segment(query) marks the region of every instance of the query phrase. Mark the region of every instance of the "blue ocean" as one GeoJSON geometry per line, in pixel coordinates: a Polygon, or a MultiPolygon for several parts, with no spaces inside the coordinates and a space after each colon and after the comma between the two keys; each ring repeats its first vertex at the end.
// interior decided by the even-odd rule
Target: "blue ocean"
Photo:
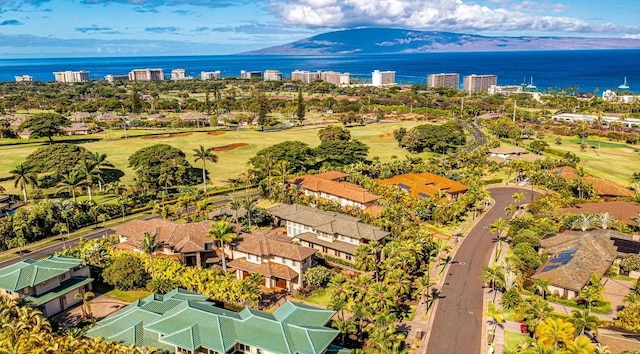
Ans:
{"type": "Polygon", "coordinates": [[[13,81],[15,75],[31,75],[37,81],[52,81],[54,71],[87,70],[92,79],[102,79],[109,74],[125,74],[135,68],[162,68],[168,76],[171,70],[177,68],[184,68],[188,76],[199,77],[199,72],[220,70],[223,77],[239,76],[240,70],[261,71],[269,69],[279,70],[287,77],[295,69],[348,72],[365,82],[375,69],[396,71],[396,82],[403,84],[425,83],[427,74],[446,72],[458,73],[462,76],[472,74],[497,74],[499,85],[512,85],[533,82],[541,91],[558,90],[569,87],[576,87],[583,92],[601,91],[618,88],[626,78],[631,90],[640,91],[640,49],[632,50],[582,50],[562,51],[434,53],[408,54],[301,56],[250,56],[244,55],[198,56],[134,57],[122,57],[31,59],[0,59],[0,81],[13,81]]]}

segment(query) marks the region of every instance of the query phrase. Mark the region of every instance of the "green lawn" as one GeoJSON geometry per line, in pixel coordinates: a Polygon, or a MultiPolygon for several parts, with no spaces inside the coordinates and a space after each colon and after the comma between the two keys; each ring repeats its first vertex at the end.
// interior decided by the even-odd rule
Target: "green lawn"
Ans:
{"type": "Polygon", "coordinates": [[[132,302],[136,300],[144,298],[150,295],[151,292],[140,290],[123,291],[121,290],[115,289],[106,293],[105,295],[115,298],[122,301],[128,302],[132,302]]]}
{"type": "Polygon", "coordinates": [[[318,289],[311,295],[303,299],[304,301],[309,302],[320,305],[326,307],[327,307],[329,303],[331,300],[330,292],[325,289],[318,289]]]}
{"type": "MultiPolygon", "coordinates": [[[[581,151],[579,139],[575,139],[568,140],[565,136],[561,145],[555,144],[553,136],[545,139],[549,145],[551,149],[558,150],[564,152],[568,151],[577,155],[581,159],[581,164],[587,172],[595,176],[616,182],[624,186],[628,186],[630,178],[633,172],[640,171],[640,153],[636,152],[636,148],[631,146],[619,143],[614,143],[602,141],[601,148],[588,148],[584,151],[581,151]]],[[[593,137],[584,142],[591,146],[598,146],[597,137],[594,141],[593,137]]],[[[636,147],[640,150],[640,146],[636,147]]]]}
{"type": "MultiPolygon", "coordinates": [[[[128,157],[138,149],[160,143],[164,143],[177,147],[184,151],[195,166],[201,166],[200,162],[196,164],[192,156],[194,149],[201,145],[208,147],[222,146],[234,143],[246,143],[250,145],[229,151],[215,152],[219,157],[218,164],[207,163],[207,169],[214,184],[219,185],[226,183],[228,179],[236,177],[246,170],[249,159],[262,149],[287,140],[297,140],[305,142],[314,147],[320,143],[316,133],[321,127],[306,127],[274,132],[261,132],[253,130],[229,131],[217,136],[207,134],[207,132],[194,132],[189,135],[169,138],[144,139],[130,136],[159,132],[151,130],[128,130],[129,139],[104,140],[108,132],[97,134],[91,137],[101,137],[101,140],[85,142],[78,144],[93,152],[106,153],[109,161],[126,173],[121,182],[128,184],[133,182],[134,174],[128,166],[128,157]]],[[[392,156],[403,157],[409,153],[405,150],[399,148],[395,140],[387,135],[400,126],[409,128],[421,123],[416,122],[404,122],[406,123],[378,124],[350,128],[352,137],[360,140],[370,147],[370,158],[377,156],[384,161],[390,160],[392,156]]],[[[0,177],[9,177],[9,171],[18,164],[23,163],[27,155],[43,145],[39,143],[4,146],[0,147],[0,177]]],[[[0,183],[10,193],[19,193],[10,180],[0,183]]],[[[115,131],[114,135],[122,136],[122,131],[115,131]]]]}
{"type": "Polygon", "coordinates": [[[517,352],[518,346],[519,345],[525,342],[530,338],[528,335],[514,332],[504,331],[505,348],[505,352],[517,352]]]}

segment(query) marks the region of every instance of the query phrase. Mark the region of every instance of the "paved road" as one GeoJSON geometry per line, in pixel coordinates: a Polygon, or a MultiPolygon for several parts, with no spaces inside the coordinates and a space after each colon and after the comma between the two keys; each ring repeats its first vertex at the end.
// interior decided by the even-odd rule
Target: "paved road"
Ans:
{"type": "MultiPolygon", "coordinates": [[[[53,254],[62,250],[63,246],[62,240],[61,242],[53,244],[49,246],[27,253],[23,253],[23,258],[39,259],[53,254]]],[[[102,237],[113,233],[110,229],[101,229],[83,236],[81,238],[84,239],[94,239],[102,237]]],[[[0,269],[7,266],[14,264],[20,261],[21,259],[18,255],[17,257],[0,262],[0,269]]],[[[67,248],[75,246],[79,242],[80,238],[76,238],[75,239],[67,240],[66,243],[67,248]]]]}
{"type": "MultiPolygon", "coordinates": [[[[495,233],[489,232],[489,225],[497,218],[506,218],[505,207],[514,203],[512,196],[517,191],[524,192],[525,198],[521,203],[528,203],[531,199],[531,189],[512,187],[499,187],[490,189],[491,197],[495,200],[495,204],[471,230],[459,247],[452,261],[444,280],[444,285],[440,290],[440,297],[437,301],[432,329],[426,349],[426,353],[453,354],[473,354],[480,353],[481,347],[483,303],[483,282],[477,277],[483,266],[488,264],[495,241],[495,233]]],[[[534,191],[534,197],[539,194],[534,191]]]]}

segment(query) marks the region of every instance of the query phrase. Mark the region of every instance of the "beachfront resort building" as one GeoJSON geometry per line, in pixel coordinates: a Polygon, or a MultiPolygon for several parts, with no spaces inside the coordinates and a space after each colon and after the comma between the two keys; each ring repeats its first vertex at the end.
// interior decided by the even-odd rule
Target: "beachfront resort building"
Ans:
{"type": "Polygon", "coordinates": [[[33,77],[29,75],[20,75],[18,76],[14,76],[16,82],[31,82],[33,81],[33,77]]]}
{"type": "Polygon", "coordinates": [[[320,79],[327,82],[328,83],[338,86],[345,85],[349,85],[350,83],[350,74],[348,73],[344,73],[329,71],[325,72],[321,72],[320,77],[320,79]]]}
{"type": "MultiPolygon", "coordinates": [[[[599,118],[594,115],[590,115],[567,113],[560,113],[562,114],[557,114],[552,117],[554,121],[577,122],[584,122],[592,124],[599,118]]],[[[636,128],[640,127],[640,118],[628,118],[622,119],[617,116],[602,116],[602,125],[609,126],[613,123],[615,123],[628,128],[636,128]]]]}
{"type": "Polygon", "coordinates": [[[636,103],[640,102],[640,95],[618,95],[618,93],[614,91],[610,90],[605,90],[602,95],[602,99],[606,102],[614,102],[627,104],[632,103],[636,103]]]}
{"type": "Polygon", "coordinates": [[[249,71],[241,70],[240,75],[240,79],[255,79],[262,78],[263,74],[261,71],[249,71]]]}
{"type": "Polygon", "coordinates": [[[488,89],[488,94],[490,95],[494,95],[498,94],[506,96],[508,96],[512,94],[522,93],[524,88],[520,85],[505,85],[501,86],[495,85],[491,85],[488,89]]]}
{"type": "Polygon", "coordinates": [[[459,73],[441,73],[439,74],[432,74],[428,75],[427,80],[427,87],[432,88],[442,88],[459,89],[459,73]]]}
{"type": "Polygon", "coordinates": [[[291,74],[291,79],[294,81],[300,81],[306,84],[309,84],[315,81],[320,80],[321,72],[319,71],[311,72],[313,71],[294,70],[291,74]]]}
{"type": "Polygon", "coordinates": [[[83,70],[81,71],[74,71],[54,72],[55,82],[68,83],[74,83],[85,82],[89,81],[89,72],[83,70]]]}
{"type": "Polygon", "coordinates": [[[66,256],[60,255],[52,256],[39,260],[27,259],[0,269],[0,295],[6,294],[15,299],[21,299],[31,306],[40,309],[45,316],[49,317],[69,308],[82,300],[74,298],[78,295],[90,290],[93,280],[90,276],[88,265],[82,265],[83,260],[66,256]]]}
{"type": "Polygon", "coordinates": [[[363,223],[360,218],[340,213],[325,211],[315,208],[298,204],[283,204],[266,210],[274,217],[274,223],[278,226],[286,226],[286,236],[304,246],[315,249],[327,256],[341,259],[346,261],[353,262],[356,249],[361,245],[374,241],[384,244],[386,238],[390,233],[378,227],[363,223]]]}
{"type": "Polygon", "coordinates": [[[221,79],[221,73],[218,69],[217,71],[213,71],[209,72],[202,71],[200,74],[200,79],[203,80],[216,80],[221,79]]]}
{"type": "Polygon", "coordinates": [[[128,345],[133,344],[143,347],[157,348],[166,353],[215,354],[232,353],[247,354],[325,354],[331,343],[340,332],[325,326],[336,312],[295,302],[287,301],[271,313],[249,308],[236,312],[224,309],[208,301],[208,296],[177,288],[163,295],[153,294],[134,302],[102,320],[86,332],[87,336],[118,342],[128,345]]]}
{"type": "Polygon", "coordinates": [[[186,76],[186,70],[184,69],[173,69],[171,72],[171,80],[184,80],[189,78],[187,77],[186,76]]]}
{"type": "Polygon", "coordinates": [[[278,70],[265,70],[264,75],[264,80],[267,81],[281,81],[283,76],[281,72],[278,70]]]}
{"type": "Polygon", "coordinates": [[[473,74],[463,77],[463,90],[469,93],[479,92],[486,91],[493,85],[497,85],[497,75],[479,75],[473,74]]]}
{"type": "Polygon", "coordinates": [[[395,85],[395,71],[386,71],[374,70],[372,73],[372,86],[379,87],[384,86],[395,85]]]}
{"type": "Polygon", "coordinates": [[[112,83],[118,81],[125,81],[129,80],[129,75],[126,74],[122,75],[116,75],[110,74],[105,76],[105,80],[110,83],[112,83]]]}
{"type": "Polygon", "coordinates": [[[155,68],[157,69],[135,69],[131,71],[128,75],[130,81],[145,81],[164,80],[164,73],[163,69],[155,68]]]}

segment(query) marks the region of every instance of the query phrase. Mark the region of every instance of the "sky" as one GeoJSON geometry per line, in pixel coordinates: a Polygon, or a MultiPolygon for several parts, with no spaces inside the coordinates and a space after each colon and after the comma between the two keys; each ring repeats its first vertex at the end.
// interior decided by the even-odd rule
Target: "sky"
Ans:
{"type": "Polygon", "coordinates": [[[0,58],[167,55],[206,55],[231,54],[278,45],[330,31],[361,27],[388,27],[408,29],[446,31],[472,34],[517,36],[528,35],[583,37],[640,38],[640,0],[375,0],[64,0],[0,0],[0,58]]]}

